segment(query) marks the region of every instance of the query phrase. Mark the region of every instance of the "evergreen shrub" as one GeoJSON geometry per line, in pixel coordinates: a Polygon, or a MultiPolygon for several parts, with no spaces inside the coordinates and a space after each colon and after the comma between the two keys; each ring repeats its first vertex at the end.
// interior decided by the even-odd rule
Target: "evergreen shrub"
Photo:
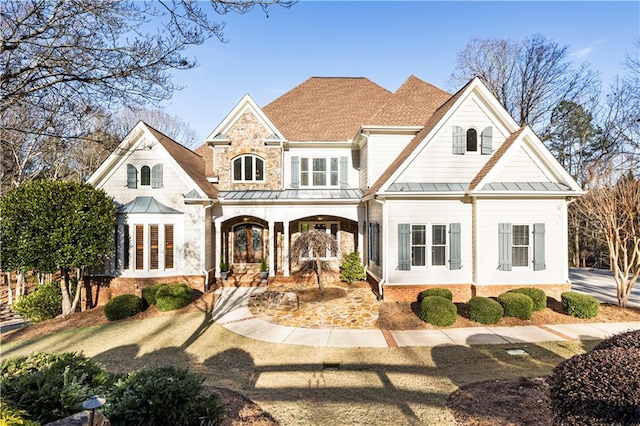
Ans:
{"type": "Polygon", "coordinates": [[[535,288],[518,288],[510,291],[510,292],[523,294],[530,297],[533,302],[533,311],[543,311],[547,306],[547,298],[546,294],[543,290],[535,288]]]}
{"type": "Polygon", "coordinates": [[[596,345],[593,350],[597,350],[608,349],[618,347],[625,349],[635,349],[640,350],[640,330],[634,330],[616,334],[610,337],[596,345]]]}
{"type": "Polygon", "coordinates": [[[490,298],[477,296],[470,299],[467,303],[467,313],[470,320],[484,324],[494,324],[500,321],[504,315],[504,309],[500,303],[490,298]]]}
{"type": "Polygon", "coordinates": [[[597,316],[600,303],[595,297],[589,295],[573,292],[566,292],[561,295],[562,310],[565,314],[580,318],[587,319],[597,316]]]}
{"type": "Polygon", "coordinates": [[[137,314],[143,310],[143,303],[142,299],[135,295],[129,294],[124,294],[112,298],[103,308],[106,318],[110,321],[125,319],[137,314]]]}
{"type": "Polygon", "coordinates": [[[59,282],[51,282],[38,285],[32,293],[20,297],[18,301],[11,306],[12,310],[33,323],[39,322],[54,318],[62,313],[62,294],[59,282]]]}
{"type": "Polygon", "coordinates": [[[449,299],[439,296],[427,296],[422,299],[420,313],[420,318],[424,321],[437,326],[450,326],[457,320],[457,309],[454,303],[449,299]]]}
{"type": "Polygon", "coordinates": [[[161,285],[156,294],[156,304],[158,311],[162,312],[176,310],[185,307],[191,303],[193,298],[193,289],[189,286],[185,284],[174,283],[174,284],[161,285]]]}
{"type": "Polygon", "coordinates": [[[437,287],[433,287],[435,288],[430,288],[423,291],[418,295],[418,302],[421,303],[424,298],[432,296],[437,296],[445,298],[452,301],[453,297],[452,293],[449,289],[437,287]]]}
{"type": "Polygon", "coordinates": [[[502,306],[504,310],[504,315],[506,316],[518,318],[524,320],[529,320],[531,317],[533,309],[533,301],[529,296],[519,293],[507,292],[498,296],[497,300],[502,306]]]}
{"type": "Polygon", "coordinates": [[[365,270],[362,264],[359,253],[353,252],[345,257],[342,264],[341,269],[341,281],[351,284],[355,281],[360,281],[366,279],[366,275],[365,270]]]}
{"type": "Polygon", "coordinates": [[[147,306],[156,305],[156,297],[158,289],[165,284],[160,283],[156,283],[146,287],[142,289],[142,298],[147,306]]]}

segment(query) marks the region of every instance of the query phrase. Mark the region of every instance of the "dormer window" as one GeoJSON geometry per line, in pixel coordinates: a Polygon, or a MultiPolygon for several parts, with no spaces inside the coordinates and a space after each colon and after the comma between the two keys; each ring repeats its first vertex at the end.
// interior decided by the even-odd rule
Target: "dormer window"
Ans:
{"type": "Polygon", "coordinates": [[[264,159],[255,155],[249,154],[236,157],[232,162],[232,166],[233,182],[264,182],[264,159]]]}
{"type": "Polygon", "coordinates": [[[140,174],[141,176],[140,181],[140,185],[143,186],[150,186],[151,184],[151,168],[148,166],[142,166],[141,169],[140,174]]]}
{"type": "Polygon", "coordinates": [[[127,187],[131,189],[135,189],[139,186],[150,186],[153,188],[162,188],[163,184],[163,164],[157,164],[152,167],[144,164],[140,169],[140,179],[138,183],[138,170],[136,166],[132,164],[127,164],[127,187]]]}
{"type": "Polygon", "coordinates": [[[466,151],[469,152],[476,152],[477,150],[477,132],[475,129],[471,128],[467,130],[466,135],[466,151]]]}
{"type": "MultiPolygon", "coordinates": [[[[463,155],[468,152],[478,152],[478,131],[474,128],[465,129],[459,126],[453,126],[452,131],[452,153],[458,155],[463,155]]],[[[480,150],[482,155],[490,155],[492,152],[492,127],[488,126],[480,133],[480,150]]]]}

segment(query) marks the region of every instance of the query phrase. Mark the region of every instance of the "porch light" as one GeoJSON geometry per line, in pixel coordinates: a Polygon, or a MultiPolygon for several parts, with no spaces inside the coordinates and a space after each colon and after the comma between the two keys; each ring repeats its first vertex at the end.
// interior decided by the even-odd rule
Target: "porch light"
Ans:
{"type": "Polygon", "coordinates": [[[249,218],[247,217],[243,217],[243,221],[245,222],[249,220],[249,218]]]}

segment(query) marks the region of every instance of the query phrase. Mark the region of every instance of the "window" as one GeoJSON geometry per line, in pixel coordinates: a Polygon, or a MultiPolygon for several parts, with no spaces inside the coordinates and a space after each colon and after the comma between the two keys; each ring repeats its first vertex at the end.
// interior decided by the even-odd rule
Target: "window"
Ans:
{"type": "Polygon", "coordinates": [[[331,186],[339,186],[339,157],[331,157],[329,158],[300,158],[300,186],[310,186],[314,187],[331,186]]]}
{"type": "Polygon", "coordinates": [[[142,166],[140,170],[140,174],[141,176],[140,181],[140,185],[143,186],[147,186],[151,185],[151,168],[148,166],[142,166]]]}
{"type": "Polygon", "coordinates": [[[165,269],[172,269],[174,266],[174,253],[173,230],[173,225],[165,225],[165,269]]]}
{"type": "Polygon", "coordinates": [[[446,266],[446,225],[432,225],[432,255],[431,266],[446,266]]]}
{"type": "Polygon", "coordinates": [[[546,270],[545,253],[545,223],[533,223],[533,231],[531,234],[531,225],[527,224],[513,225],[509,223],[498,223],[499,239],[498,270],[505,271],[511,271],[513,267],[528,267],[531,263],[534,271],[542,270],[546,270]]]}
{"type": "Polygon", "coordinates": [[[379,265],[379,223],[373,222],[375,223],[369,223],[369,233],[368,237],[369,241],[368,247],[369,251],[369,260],[379,265]]]}
{"type": "Polygon", "coordinates": [[[264,181],[264,160],[256,155],[243,155],[234,159],[232,167],[233,179],[234,182],[247,182],[264,181]]]}
{"type": "Polygon", "coordinates": [[[461,254],[461,230],[460,223],[451,223],[449,224],[398,224],[398,270],[410,271],[412,267],[431,268],[439,268],[444,267],[453,270],[462,269],[461,254]],[[430,252],[430,257],[426,254],[430,252]]]}
{"type": "Polygon", "coordinates": [[[136,225],[135,228],[135,269],[140,270],[144,269],[144,225],[136,225]]]}
{"type": "Polygon", "coordinates": [[[130,268],[130,236],[129,225],[124,224],[123,229],[124,244],[123,257],[123,267],[126,271],[130,268]]]}
{"type": "Polygon", "coordinates": [[[158,234],[158,225],[150,225],[149,229],[150,241],[150,269],[158,269],[159,263],[159,257],[158,234]]]}
{"type": "Polygon", "coordinates": [[[467,130],[466,135],[466,151],[471,152],[469,151],[473,152],[477,151],[477,132],[475,129],[471,128],[467,130]]]}

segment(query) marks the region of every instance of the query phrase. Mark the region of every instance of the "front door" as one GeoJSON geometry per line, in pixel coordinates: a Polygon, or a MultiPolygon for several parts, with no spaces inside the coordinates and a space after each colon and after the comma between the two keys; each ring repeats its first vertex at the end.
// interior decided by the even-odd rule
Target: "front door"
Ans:
{"type": "Polygon", "coordinates": [[[263,229],[261,226],[253,224],[243,224],[235,227],[234,232],[235,249],[234,250],[234,263],[260,263],[264,257],[263,250],[263,229]]]}

